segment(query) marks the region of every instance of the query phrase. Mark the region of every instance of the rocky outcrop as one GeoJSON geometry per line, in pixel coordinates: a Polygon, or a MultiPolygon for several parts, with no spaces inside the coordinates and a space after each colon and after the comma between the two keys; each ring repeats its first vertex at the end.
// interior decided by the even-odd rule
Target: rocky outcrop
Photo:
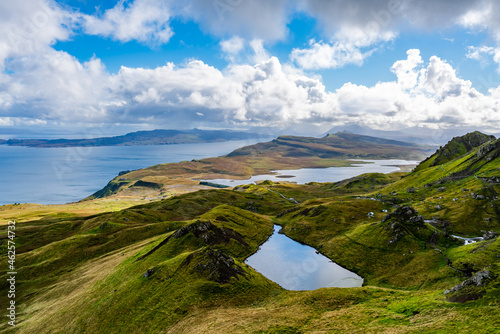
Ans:
{"type": "Polygon", "coordinates": [[[407,189],[407,193],[416,193],[416,191],[415,187],[411,187],[407,189]]]}
{"type": "Polygon", "coordinates": [[[418,215],[417,211],[410,206],[400,206],[393,212],[385,216],[381,223],[387,223],[385,229],[391,232],[395,236],[389,240],[389,244],[396,243],[408,233],[416,228],[417,229],[424,226],[424,221],[422,216],[418,215]]]}
{"type": "Polygon", "coordinates": [[[424,223],[422,216],[418,215],[418,213],[415,209],[410,206],[402,206],[397,208],[394,212],[388,214],[382,221],[383,223],[392,219],[398,222],[406,224],[417,225],[422,226],[424,223]]]}
{"type": "Polygon", "coordinates": [[[199,220],[192,224],[183,227],[175,232],[173,236],[175,238],[180,238],[184,236],[189,233],[193,233],[196,238],[203,240],[206,244],[210,245],[214,245],[224,243],[228,243],[232,238],[245,246],[249,246],[248,245],[242,236],[238,233],[231,229],[223,227],[219,228],[214,225],[209,221],[203,221],[199,220]]]}
{"type": "Polygon", "coordinates": [[[210,249],[200,253],[190,254],[181,266],[182,267],[187,266],[191,263],[194,263],[192,271],[203,276],[209,280],[223,284],[229,282],[231,278],[245,275],[244,271],[240,266],[236,264],[233,258],[217,249],[210,249]]]}
{"type": "Polygon", "coordinates": [[[197,238],[203,240],[203,242],[211,246],[219,244],[228,243],[231,239],[235,240],[244,246],[248,246],[242,235],[231,229],[225,227],[219,228],[212,224],[209,220],[205,221],[198,220],[194,223],[186,226],[184,226],[171,235],[166,238],[159,244],[144,255],[138,258],[137,261],[141,260],[149,256],[155,252],[160,248],[169,242],[172,238],[179,239],[191,233],[197,238]]]}
{"type": "Polygon", "coordinates": [[[154,269],[148,269],[143,275],[144,278],[147,278],[151,277],[154,273],[154,269]]]}
{"type": "MultiPolygon", "coordinates": [[[[455,137],[451,140],[443,147],[436,151],[434,161],[431,166],[437,166],[453,160],[482,145],[486,143],[494,141],[496,138],[493,136],[487,135],[477,131],[465,135],[460,137],[455,137]]],[[[488,152],[492,149],[483,149],[488,152]]],[[[480,152],[485,146],[479,150],[480,152]]]]}
{"type": "Polygon", "coordinates": [[[484,293],[480,287],[484,286],[492,276],[491,272],[488,270],[482,270],[477,272],[474,276],[448,290],[444,291],[444,295],[448,295],[448,300],[452,302],[457,302],[462,303],[471,300],[476,300],[482,297],[483,293],[484,293]]]}
{"type": "Polygon", "coordinates": [[[494,239],[498,237],[498,233],[494,231],[482,231],[484,232],[483,237],[484,240],[489,240],[494,239]]]}
{"type": "Polygon", "coordinates": [[[479,159],[483,159],[487,161],[488,162],[500,156],[500,142],[499,140],[486,144],[479,148],[478,152],[476,153],[476,157],[479,159]]]}

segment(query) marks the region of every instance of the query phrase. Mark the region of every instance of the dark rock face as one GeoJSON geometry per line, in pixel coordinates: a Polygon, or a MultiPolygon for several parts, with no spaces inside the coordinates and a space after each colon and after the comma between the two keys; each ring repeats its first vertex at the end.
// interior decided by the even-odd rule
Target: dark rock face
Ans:
{"type": "Polygon", "coordinates": [[[382,223],[388,222],[388,224],[385,228],[395,235],[393,238],[389,240],[389,243],[392,244],[397,242],[407,234],[407,228],[413,229],[414,228],[418,228],[424,226],[424,222],[423,217],[419,215],[415,209],[410,206],[400,206],[393,212],[387,215],[382,221],[382,223]]]}
{"type": "Polygon", "coordinates": [[[142,187],[154,189],[158,189],[162,188],[162,185],[157,183],[144,181],[140,180],[136,182],[131,186],[134,187],[142,187]]]}
{"type": "Polygon", "coordinates": [[[203,276],[212,281],[223,284],[229,282],[232,277],[237,277],[246,274],[241,267],[235,263],[234,259],[228,255],[216,249],[215,250],[209,249],[200,254],[192,255],[194,254],[189,255],[181,266],[187,265],[191,262],[197,261],[198,263],[194,265],[193,271],[203,276]]]}
{"type": "Polygon", "coordinates": [[[482,289],[480,287],[484,286],[491,277],[491,272],[488,270],[482,270],[477,272],[474,276],[470,278],[450,289],[443,292],[445,295],[449,295],[448,300],[452,302],[457,302],[462,303],[471,300],[476,300],[482,297],[483,293],[482,289]]]}
{"type": "Polygon", "coordinates": [[[400,206],[393,212],[387,215],[381,222],[385,222],[391,219],[395,219],[397,222],[409,224],[414,225],[424,225],[424,221],[422,217],[418,213],[415,209],[410,206],[400,206]]]}
{"type": "Polygon", "coordinates": [[[194,223],[183,227],[174,233],[173,238],[181,238],[189,233],[193,233],[196,237],[201,239],[209,245],[214,245],[228,242],[233,239],[246,246],[248,246],[243,237],[238,233],[228,228],[219,228],[215,226],[209,221],[198,221],[194,223]]]}
{"type": "Polygon", "coordinates": [[[480,194],[471,193],[471,197],[477,200],[484,200],[485,198],[485,196],[480,194]]]}
{"type": "Polygon", "coordinates": [[[415,193],[416,191],[417,190],[413,187],[411,187],[407,189],[407,192],[410,193],[415,193]]]}
{"type": "Polygon", "coordinates": [[[154,273],[154,269],[148,269],[144,274],[143,276],[146,278],[151,277],[154,273]]]}

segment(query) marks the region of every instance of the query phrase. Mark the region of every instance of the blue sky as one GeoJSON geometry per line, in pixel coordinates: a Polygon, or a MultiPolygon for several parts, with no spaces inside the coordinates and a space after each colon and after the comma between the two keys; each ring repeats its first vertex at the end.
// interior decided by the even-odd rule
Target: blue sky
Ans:
{"type": "Polygon", "coordinates": [[[475,128],[496,132],[500,124],[500,19],[500,4],[492,0],[439,0],[428,2],[405,0],[279,0],[271,2],[260,0],[188,0],[184,1],[160,0],[99,1],[95,0],[27,0],[22,2],[3,2],[0,6],[0,102],[0,134],[19,130],[74,133],[87,129],[104,129],[111,134],[142,129],[167,128],[237,128],[302,129],[318,133],[341,124],[357,124],[380,130],[475,128]]]}

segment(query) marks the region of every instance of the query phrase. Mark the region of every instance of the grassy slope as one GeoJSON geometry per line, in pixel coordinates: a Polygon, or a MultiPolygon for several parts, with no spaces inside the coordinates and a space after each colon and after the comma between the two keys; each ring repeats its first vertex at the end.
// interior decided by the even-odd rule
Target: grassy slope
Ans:
{"type": "MultiPolygon", "coordinates": [[[[499,176],[500,158],[493,158],[492,151],[477,149],[469,154],[439,166],[421,169],[410,174],[371,174],[332,184],[289,185],[269,182],[227,190],[201,191],[127,209],[88,217],[51,217],[19,224],[18,247],[20,323],[19,333],[289,333],[330,332],[371,333],[387,332],[406,333],[491,332],[500,326],[498,318],[500,290],[499,240],[495,239],[464,246],[446,235],[450,232],[479,236],[484,229],[500,232],[496,195],[497,185],[490,182],[492,176],[499,176]],[[313,246],[345,267],[362,274],[366,287],[350,289],[323,289],[301,292],[284,290],[242,263],[270,235],[273,223],[282,224],[290,237],[313,246]],[[448,302],[442,292],[466,279],[465,275],[447,265],[447,257],[457,269],[472,268],[474,272],[487,267],[496,277],[480,290],[482,298],[461,304],[448,302]],[[426,218],[442,218],[442,225],[402,225],[406,235],[393,242],[395,231],[391,226],[394,220],[382,221],[386,214],[383,210],[393,211],[395,203],[411,204],[426,218]],[[208,223],[212,226],[207,232],[190,228],[208,223]],[[485,195],[484,201],[471,198],[471,192],[485,195]],[[278,194],[300,200],[300,206],[278,194]],[[143,277],[148,269],[154,270],[152,277],[143,277]],[[224,278],[226,271],[238,273],[224,278]],[[461,173],[460,180],[449,177],[461,173]],[[461,192],[465,186],[472,191],[461,192]],[[412,186],[416,192],[406,192],[412,186]]],[[[6,287],[3,283],[0,301],[5,306],[6,287]]],[[[8,331],[4,322],[0,330],[8,331]]]]}

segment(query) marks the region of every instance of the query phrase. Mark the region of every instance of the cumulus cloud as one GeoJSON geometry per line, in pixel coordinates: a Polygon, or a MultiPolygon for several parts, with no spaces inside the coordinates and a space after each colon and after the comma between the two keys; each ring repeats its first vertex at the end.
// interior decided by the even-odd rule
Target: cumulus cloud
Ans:
{"type": "Polygon", "coordinates": [[[220,44],[222,50],[227,56],[231,62],[234,62],[235,57],[244,49],[245,45],[245,40],[240,37],[236,36],[226,40],[221,41],[220,44]]]}
{"type": "MultiPolygon", "coordinates": [[[[491,89],[487,95],[473,89],[471,82],[460,78],[450,64],[436,56],[424,61],[416,49],[408,51],[407,58],[397,61],[390,69],[397,77],[396,81],[380,82],[370,87],[348,83],[334,92],[327,91],[319,78],[303,75],[299,69],[319,69],[337,68],[350,64],[359,65],[378,48],[395,39],[404,21],[418,28],[460,25],[473,29],[485,29],[500,42],[499,4],[490,0],[457,1],[449,7],[449,1],[371,0],[353,2],[345,0],[249,1],[190,1],[150,0],[122,1],[101,15],[85,15],[65,10],[51,0],[27,0],[0,4],[0,28],[5,34],[0,35],[0,125],[15,125],[17,120],[38,125],[44,122],[142,123],[169,124],[174,121],[186,126],[200,122],[207,124],[280,126],[293,123],[360,122],[378,128],[417,126],[454,126],[458,123],[481,127],[485,122],[493,126],[500,126],[499,106],[500,88],[491,89]],[[223,39],[219,46],[231,64],[222,71],[197,59],[180,66],[170,63],[154,69],[122,67],[118,73],[110,74],[99,59],[94,58],[82,63],[67,53],[54,50],[51,46],[58,41],[70,38],[75,26],[81,26],[86,33],[104,36],[124,42],[135,40],[148,45],[168,43],[173,33],[169,23],[176,17],[194,19],[204,30],[223,39]],[[286,37],[291,13],[305,13],[317,19],[322,28],[325,42],[312,41],[308,47],[293,50],[291,58],[300,68],[280,62],[266,51],[265,45],[286,37]]],[[[470,47],[468,57],[476,59],[487,55],[500,63],[500,53],[496,47],[470,47]]]]}
{"type": "Polygon", "coordinates": [[[313,69],[332,69],[342,67],[348,64],[362,65],[365,58],[371,54],[371,52],[363,53],[360,49],[348,44],[337,42],[333,44],[329,44],[321,42],[316,42],[313,40],[310,41],[310,48],[306,49],[294,49],[291,54],[290,59],[300,67],[308,70],[313,69]]]}
{"type": "Polygon", "coordinates": [[[4,120],[21,117],[44,121],[108,123],[152,123],[160,125],[181,124],[185,127],[200,124],[219,126],[285,126],[299,123],[315,124],[357,122],[381,129],[392,129],[413,126],[431,126],[454,127],[457,123],[473,126],[483,126],[485,121],[492,126],[500,126],[499,98],[500,89],[493,90],[487,95],[481,94],[472,87],[471,82],[461,79],[450,64],[434,55],[425,63],[417,49],[408,50],[406,59],[395,62],[391,69],[397,75],[397,80],[366,86],[347,83],[335,92],[328,92],[320,79],[308,77],[295,71],[289,71],[277,58],[272,57],[254,66],[235,64],[222,71],[196,59],[180,67],[171,63],[152,69],[122,67],[117,74],[109,74],[97,58],[82,64],[66,53],[56,51],[46,56],[33,57],[29,63],[15,63],[17,75],[4,84],[0,98],[0,115],[4,120]]]}
{"type": "Polygon", "coordinates": [[[102,16],[90,15],[82,15],[84,29],[87,34],[109,37],[122,42],[127,42],[134,40],[147,44],[163,44],[169,41],[173,34],[169,25],[171,16],[171,10],[169,4],[163,0],[136,0],[129,3],[124,0],[120,0],[114,8],[106,10],[102,16]]]}
{"type": "Polygon", "coordinates": [[[72,28],[74,24],[74,18],[73,14],[61,9],[57,4],[49,0],[26,0],[24,1],[4,1],[0,2],[0,31],[3,31],[0,35],[0,72],[4,67],[4,61],[8,58],[35,54],[45,52],[52,45],[59,41],[67,40],[72,33],[72,28]]]}
{"type": "Polygon", "coordinates": [[[407,60],[402,60],[396,61],[390,70],[396,75],[398,79],[398,83],[403,90],[408,90],[414,88],[417,84],[419,73],[416,69],[424,63],[420,55],[420,50],[416,49],[411,49],[407,51],[407,60]]]}

